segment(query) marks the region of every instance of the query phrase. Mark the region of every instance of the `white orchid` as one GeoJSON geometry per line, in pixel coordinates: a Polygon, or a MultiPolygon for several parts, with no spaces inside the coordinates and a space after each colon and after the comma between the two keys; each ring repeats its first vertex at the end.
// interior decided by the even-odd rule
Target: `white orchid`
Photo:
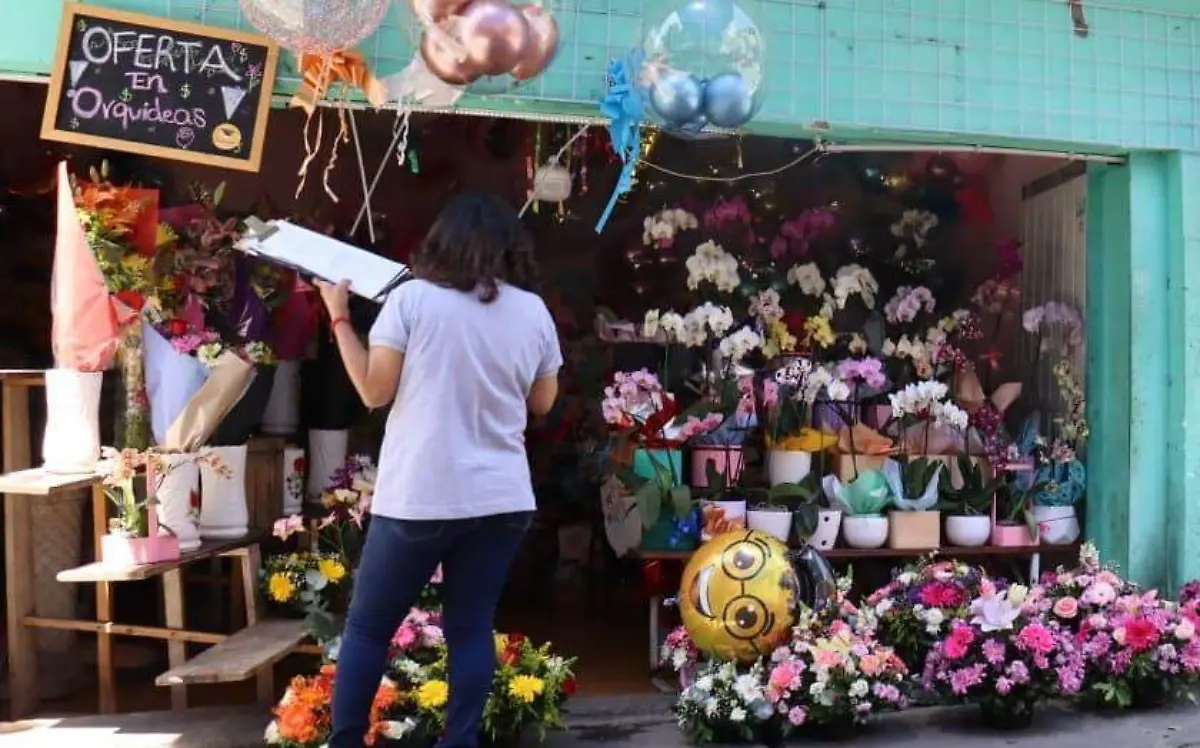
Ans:
{"type": "Polygon", "coordinates": [[[851,264],[839,268],[833,282],[833,302],[837,309],[843,309],[851,296],[857,295],[861,297],[865,306],[869,309],[874,309],[879,286],[877,281],[868,269],[857,264],[851,264]]]}
{"type": "Polygon", "coordinates": [[[811,262],[801,265],[794,266],[787,271],[786,280],[791,285],[797,286],[804,295],[820,298],[827,288],[827,284],[816,264],[811,262]]]}
{"type": "Polygon", "coordinates": [[[686,260],[685,264],[688,272],[687,285],[690,290],[697,290],[703,283],[711,283],[720,291],[726,293],[734,292],[741,283],[737,258],[728,253],[719,245],[711,241],[707,241],[696,248],[695,252],[686,260]]]}

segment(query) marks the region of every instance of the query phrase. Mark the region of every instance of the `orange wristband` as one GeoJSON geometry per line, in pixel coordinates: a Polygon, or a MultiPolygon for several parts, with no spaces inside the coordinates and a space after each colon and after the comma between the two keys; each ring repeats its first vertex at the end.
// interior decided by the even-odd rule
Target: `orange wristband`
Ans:
{"type": "Polygon", "coordinates": [[[330,331],[332,337],[336,335],[338,325],[343,323],[350,324],[350,319],[347,317],[339,317],[331,320],[330,327],[330,331]]]}

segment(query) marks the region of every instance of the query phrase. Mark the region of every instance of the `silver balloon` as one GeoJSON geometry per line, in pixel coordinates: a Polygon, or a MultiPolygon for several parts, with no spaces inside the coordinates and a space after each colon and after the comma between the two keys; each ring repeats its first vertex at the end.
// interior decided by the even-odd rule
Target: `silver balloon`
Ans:
{"type": "Polygon", "coordinates": [[[701,113],[703,102],[703,84],[694,76],[687,72],[671,71],[651,83],[649,95],[651,105],[660,118],[670,127],[680,127],[693,121],[701,113]]]}
{"type": "Polygon", "coordinates": [[[265,35],[296,54],[327,54],[351,48],[373,33],[380,25],[391,4],[391,0],[241,0],[242,11],[253,26],[265,35]]]}
{"type": "Polygon", "coordinates": [[[715,126],[728,129],[735,129],[747,123],[753,116],[756,108],[753,93],[746,81],[739,73],[723,73],[712,78],[705,84],[703,102],[705,116],[715,126]]]}

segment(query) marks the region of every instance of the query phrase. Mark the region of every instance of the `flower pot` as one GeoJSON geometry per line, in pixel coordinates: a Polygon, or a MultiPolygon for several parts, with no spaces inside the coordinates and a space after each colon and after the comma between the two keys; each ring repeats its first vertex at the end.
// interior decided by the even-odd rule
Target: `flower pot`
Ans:
{"type": "Polygon", "coordinates": [[[636,476],[645,480],[655,478],[658,469],[666,469],[671,471],[675,485],[681,483],[683,479],[681,451],[676,449],[656,449],[650,450],[638,449],[634,451],[632,469],[636,476]]]}
{"type": "Polygon", "coordinates": [[[658,522],[650,528],[644,530],[642,540],[642,548],[651,551],[691,551],[697,547],[699,538],[698,527],[699,522],[695,512],[684,518],[677,517],[674,512],[668,510],[663,512],[658,522]]]}
{"type": "Polygon", "coordinates": [[[992,532],[992,525],[991,518],[985,515],[953,515],[946,517],[945,524],[946,539],[950,545],[961,547],[981,547],[987,544],[992,532]]]}
{"type": "MultiPolygon", "coordinates": [[[[184,553],[196,550],[201,544],[198,526],[200,479],[200,467],[196,464],[194,455],[182,454],[169,454],[162,457],[169,471],[163,476],[156,492],[158,520],[160,526],[170,529],[178,541],[179,552],[184,553]]],[[[158,479],[152,476],[149,480],[153,482],[158,479]]]]}
{"type": "Polygon", "coordinates": [[[748,510],[747,515],[747,525],[750,530],[757,530],[773,536],[786,544],[789,540],[793,514],[791,511],[783,509],[762,509],[758,510],[748,510]]]}
{"type": "Polygon", "coordinates": [[[1036,545],[1037,543],[1030,533],[1029,527],[1023,523],[997,522],[992,527],[992,544],[996,546],[1009,547],[1022,547],[1036,545]]]}
{"type": "Polygon", "coordinates": [[[321,494],[325,490],[333,476],[346,462],[348,450],[348,430],[330,430],[310,429],[309,434],[307,489],[307,501],[313,505],[320,505],[321,494]]]}
{"type": "Polygon", "coordinates": [[[245,485],[246,463],[249,448],[245,444],[238,446],[208,448],[207,452],[220,460],[229,473],[228,477],[218,473],[208,464],[201,464],[201,504],[199,533],[202,538],[223,539],[240,538],[248,533],[249,518],[245,485]]]}
{"type": "Polygon", "coordinates": [[[108,566],[125,567],[176,560],[181,556],[178,538],[167,534],[162,534],[152,537],[129,537],[112,534],[107,534],[102,537],[101,543],[103,563],[108,566]]]}
{"type": "Polygon", "coordinates": [[[305,489],[305,475],[306,467],[305,450],[298,447],[286,447],[283,452],[282,477],[282,515],[287,516],[301,513],[303,508],[305,489]]]}
{"type": "Polygon", "coordinates": [[[1035,706],[1033,701],[1020,699],[1016,700],[985,701],[980,704],[982,721],[984,725],[992,729],[1006,731],[1024,730],[1030,727],[1033,721],[1035,706]]]}
{"type": "Polygon", "coordinates": [[[1053,545],[1065,545],[1073,543],[1080,537],[1081,530],[1074,506],[1046,506],[1034,505],[1031,509],[1032,516],[1038,527],[1040,541],[1044,544],[1053,545]]]}
{"type": "Polygon", "coordinates": [[[643,537],[643,527],[640,515],[636,508],[636,500],[633,496],[622,495],[617,492],[602,492],[602,508],[606,538],[617,557],[622,557],[641,546],[643,537]]]}
{"type": "Polygon", "coordinates": [[[810,473],[812,462],[812,453],[803,451],[781,450],[773,450],[769,452],[768,465],[768,479],[771,486],[789,483],[799,483],[810,473]]]}
{"type": "Polygon", "coordinates": [[[100,455],[99,412],[103,372],[85,372],[57,368],[45,371],[45,386],[47,405],[47,417],[42,449],[45,471],[55,473],[88,473],[93,469],[100,455]]]}
{"type": "Polygon", "coordinates": [[[286,435],[296,433],[300,423],[300,361],[280,361],[277,365],[271,386],[270,394],[262,417],[262,431],[267,434],[286,435]]]}
{"type": "Polygon", "coordinates": [[[809,539],[809,544],[820,550],[828,550],[835,547],[843,519],[841,510],[821,509],[818,513],[816,530],[809,539]]]}
{"type": "Polygon", "coordinates": [[[939,511],[893,511],[889,513],[888,547],[894,549],[937,549],[940,545],[940,536],[941,524],[939,511]]]}
{"type": "Polygon", "coordinates": [[[865,516],[843,516],[842,521],[842,536],[848,546],[852,548],[863,549],[876,549],[881,547],[887,542],[889,530],[889,522],[887,517],[880,515],[869,515],[865,516]]]}
{"type": "Polygon", "coordinates": [[[725,478],[725,485],[730,486],[736,484],[744,466],[744,452],[740,447],[699,447],[692,450],[691,457],[691,486],[695,488],[705,488],[709,486],[708,471],[710,464],[716,472],[725,478]]]}

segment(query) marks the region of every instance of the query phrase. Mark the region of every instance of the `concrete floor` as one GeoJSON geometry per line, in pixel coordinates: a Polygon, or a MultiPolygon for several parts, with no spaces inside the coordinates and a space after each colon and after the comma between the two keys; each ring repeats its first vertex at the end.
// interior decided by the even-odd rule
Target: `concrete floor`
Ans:
{"type": "MultiPolygon", "coordinates": [[[[862,737],[852,742],[854,748],[993,748],[1008,746],[1023,748],[1200,748],[1200,709],[1182,708],[1117,716],[1086,715],[1052,708],[1043,709],[1030,731],[1006,734],[985,731],[976,723],[976,711],[969,709],[922,709],[879,719],[862,737]]],[[[260,748],[265,721],[261,709],[240,707],[190,710],[177,715],[162,712],[38,721],[0,726],[0,748],[260,748]]],[[[544,748],[682,748],[686,745],[665,710],[670,702],[660,697],[581,699],[572,711],[570,732],[549,735],[544,748]]]]}

